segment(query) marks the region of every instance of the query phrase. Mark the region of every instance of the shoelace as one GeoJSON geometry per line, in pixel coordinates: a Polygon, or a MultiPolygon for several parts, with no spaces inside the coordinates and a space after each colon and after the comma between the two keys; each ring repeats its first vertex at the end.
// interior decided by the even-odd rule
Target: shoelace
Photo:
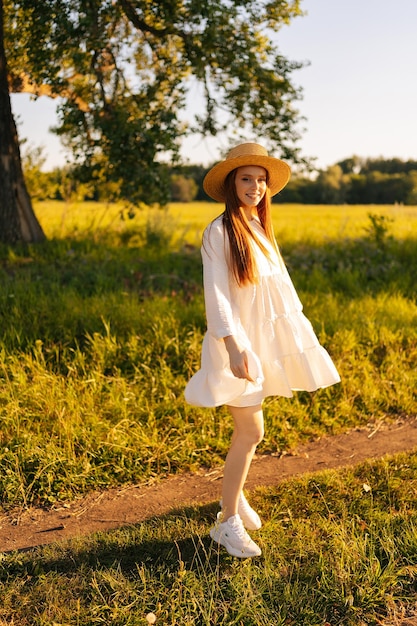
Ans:
{"type": "Polygon", "coordinates": [[[235,531],[239,538],[243,540],[248,541],[249,537],[247,533],[241,520],[236,518],[230,523],[229,521],[231,528],[235,531]]]}

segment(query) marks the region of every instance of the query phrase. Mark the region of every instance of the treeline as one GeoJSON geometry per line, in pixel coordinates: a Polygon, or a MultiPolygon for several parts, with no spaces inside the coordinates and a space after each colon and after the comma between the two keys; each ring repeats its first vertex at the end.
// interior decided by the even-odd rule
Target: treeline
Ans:
{"type": "MultiPolygon", "coordinates": [[[[389,204],[400,203],[410,205],[417,205],[417,161],[404,161],[398,158],[386,159],[364,159],[354,156],[310,175],[294,174],[287,186],[274,201],[284,203],[323,204],[389,204]]],[[[25,155],[24,166],[27,185],[32,198],[39,200],[47,200],[86,201],[90,200],[111,201],[117,197],[117,183],[104,183],[100,176],[96,176],[92,173],[81,172],[71,167],[56,168],[49,172],[42,171],[43,160],[39,149],[25,155]]],[[[209,168],[199,165],[187,165],[175,168],[166,167],[164,183],[167,189],[167,201],[189,202],[209,199],[202,189],[202,181],[209,168]]]]}
{"type": "Polygon", "coordinates": [[[299,176],[294,176],[288,185],[279,196],[279,202],[294,202],[308,204],[389,204],[399,203],[411,205],[417,205],[417,161],[410,160],[406,161],[396,158],[390,159],[361,159],[357,157],[352,157],[319,172],[314,178],[299,176]]]}

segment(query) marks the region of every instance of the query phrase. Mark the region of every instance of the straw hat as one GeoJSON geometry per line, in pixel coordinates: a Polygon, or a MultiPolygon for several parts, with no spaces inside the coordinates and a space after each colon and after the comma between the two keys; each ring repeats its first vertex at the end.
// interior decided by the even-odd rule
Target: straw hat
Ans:
{"type": "Polygon", "coordinates": [[[218,163],[208,172],[203,181],[203,188],[208,195],[215,200],[221,202],[225,201],[224,183],[227,176],[234,169],[245,165],[260,166],[266,169],[269,175],[269,186],[272,197],[285,187],[289,180],[291,172],[290,167],[283,161],[274,157],[269,156],[265,148],[259,144],[253,143],[245,143],[237,146],[229,152],[225,160],[218,163]]]}

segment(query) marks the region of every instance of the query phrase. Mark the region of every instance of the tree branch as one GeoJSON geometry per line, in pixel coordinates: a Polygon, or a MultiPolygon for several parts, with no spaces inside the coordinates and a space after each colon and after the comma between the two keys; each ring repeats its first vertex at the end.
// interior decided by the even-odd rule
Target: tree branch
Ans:
{"type": "MultiPolygon", "coordinates": [[[[59,88],[59,92],[54,91],[51,85],[46,84],[38,85],[31,81],[28,75],[23,73],[17,74],[9,73],[8,80],[10,93],[25,93],[32,94],[36,96],[42,96],[44,95],[54,99],[58,97],[63,97],[67,98],[76,104],[81,111],[88,112],[90,108],[87,102],[70,90],[62,87],[59,88]]],[[[74,75],[69,80],[69,82],[81,77],[80,75],[74,75]]]]}
{"type": "Polygon", "coordinates": [[[157,37],[163,37],[174,33],[173,28],[167,28],[159,29],[149,25],[142,19],[140,18],[130,0],[119,0],[119,3],[122,9],[126,16],[133,25],[134,27],[143,32],[149,33],[157,37]]]}

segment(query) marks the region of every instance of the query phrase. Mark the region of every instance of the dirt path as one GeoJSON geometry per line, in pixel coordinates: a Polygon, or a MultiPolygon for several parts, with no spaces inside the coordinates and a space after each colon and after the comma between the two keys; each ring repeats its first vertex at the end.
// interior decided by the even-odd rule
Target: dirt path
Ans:
{"type": "MultiPolygon", "coordinates": [[[[111,489],[98,493],[93,493],[82,499],[62,505],[49,511],[36,508],[16,511],[12,514],[0,516],[0,551],[20,550],[73,537],[141,522],[153,516],[164,514],[177,507],[182,506],[208,503],[219,498],[221,469],[204,473],[179,475],[163,479],[150,485],[111,489]]],[[[325,438],[302,446],[293,454],[280,457],[258,456],[253,462],[246,486],[248,490],[261,486],[273,486],[287,479],[304,473],[353,465],[367,459],[373,459],[417,448],[417,417],[400,420],[393,424],[354,430],[339,436],[325,438]]]]}

